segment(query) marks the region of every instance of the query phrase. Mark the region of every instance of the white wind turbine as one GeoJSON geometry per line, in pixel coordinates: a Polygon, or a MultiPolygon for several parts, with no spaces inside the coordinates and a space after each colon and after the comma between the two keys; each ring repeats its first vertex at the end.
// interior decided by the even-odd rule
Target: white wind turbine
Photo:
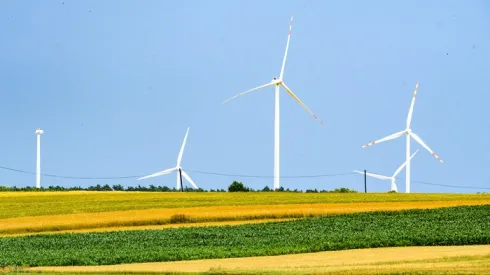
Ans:
{"type": "Polygon", "coordinates": [[[406,157],[407,161],[406,168],[406,193],[410,193],[410,143],[411,137],[434,156],[438,160],[442,163],[444,163],[437,154],[430,149],[423,141],[420,137],[413,132],[410,127],[413,113],[414,104],[419,85],[417,80],[407,118],[406,129],[402,131],[393,134],[378,140],[374,141],[360,147],[363,148],[379,143],[390,140],[395,139],[404,135],[406,135],[406,157]]]}
{"type": "MultiPolygon", "coordinates": [[[[393,191],[398,192],[396,184],[396,177],[406,165],[408,162],[409,161],[405,161],[395,172],[391,177],[378,174],[370,173],[366,173],[367,176],[371,176],[371,177],[383,180],[391,180],[391,191],[393,191]]],[[[418,150],[410,157],[410,161],[415,155],[419,150],[418,150]]],[[[364,172],[353,170],[355,172],[362,174],[364,174],[364,172]]]]}
{"type": "Polygon", "coordinates": [[[284,70],[286,62],[290,39],[292,28],[293,16],[291,15],[287,42],[280,73],[279,78],[274,77],[271,82],[257,87],[241,93],[232,97],[228,99],[223,102],[224,103],[232,99],[250,92],[271,86],[275,86],[275,102],[274,125],[274,189],[280,189],[280,174],[279,169],[280,157],[279,159],[280,154],[279,150],[280,146],[279,129],[280,129],[279,104],[279,86],[282,86],[290,96],[312,115],[315,119],[319,120],[321,124],[324,124],[291,90],[283,81],[284,70]]]}
{"type": "Polygon", "coordinates": [[[40,139],[41,135],[45,132],[41,129],[37,129],[35,132],[35,133],[37,136],[37,149],[36,168],[36,188],[41,188],[40,180],[41,170],[40,161],[41,163],[40,156],[40,139]]]}
{"type": "Polygon", "coordinates": [[[178,171],[177,176],[176,189],[180,189],[183,190],[182,176],[196,189],[198,189],[197,185],[194,182],[190,177],[182,168],[180,164],[182,159],[184,149],[189,131],[189,128],[188,128],[182,145],[177,159],[177,163],[176,167],[168,169],[143,177],[139,178],[138,180],[155,177],[163,175],[168,174],[174,171],[178,171]]]}

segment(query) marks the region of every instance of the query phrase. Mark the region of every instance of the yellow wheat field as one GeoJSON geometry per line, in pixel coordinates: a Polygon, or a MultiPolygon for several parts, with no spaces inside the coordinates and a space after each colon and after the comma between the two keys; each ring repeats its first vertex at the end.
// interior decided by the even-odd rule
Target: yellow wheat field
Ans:
{"type": "Polygon", "coordinates": [[[75,272],[195,272],[218,271],[245,274],[364,274],[375,274],[391,272],[448,272],[452,274],[464,274],[469,271],[473,274],[490,274],[490,245],[475,245],[475,246],[412,247],[362,249],[275,256],[185,261],[154,263],[146,263],[98,266],[37,267],[28,269],[32,271],[75,272]]]}
{"type": "Polygon", "coordinates": [[[0,235],[6,236],[14,234],[44,232],[53,232],[69,230],[122,227],[129,228],[135,226],[163,225],[173,223],[191,223],[237,221],[296,218],[336,214],[386,210],[391,211],[407,209],[424,209],[465,205],[471,205],[490,204],[490,200],[431,201],[382,202],[314,204],[287,204],[265,205],[221,206],[154,209],[121,211],[94,213],[85,213],[27,217],[0,219],[0,235]]]}
{"type": "Polygon", "coordinates": [[[349,193],[345,194],[339,193],[295,193],[285,192],[211,193],[163,192],[107,192],[85,191],[76,191],[74,192],[0,192],[0,219],[34,216],[87,213],[96,213],[120,211],[171,208],[206,207],[215,206],[238,206],[290,204],[321,204],[378,202],[463,201],[471,200],[480,201],[490,201],[490,194],[410,194],[400,193],[396,194],[380,193],[349,193]]]}

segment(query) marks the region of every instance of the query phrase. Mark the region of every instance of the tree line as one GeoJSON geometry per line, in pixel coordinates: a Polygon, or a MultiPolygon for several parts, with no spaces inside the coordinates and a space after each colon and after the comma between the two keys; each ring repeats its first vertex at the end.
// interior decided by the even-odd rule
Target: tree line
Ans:
{"type": "Polygon", "coordinates": [[[78,186],[72,187],[56,186],[52,186],[37,188],[29,186],[25,187],[16,187],[0,186],[0,192],[39,192],[83,191],[133,191],[156,192],[291,192],[300,193],[304,192],[309,193],[323,193],[327,192],[332,193],[357,193],[357,191],[346,188],[339,188],[332,190],[328,190],[308,189],[304,191],[296,189],[292,190],[288,188],[281,187],[275,191],[267,186],[262,189],[255,190],[249,187],[247,187],[241,182],[235,181],[226,189],[212,189],[206,190],[201,188],[197,189],[186,187],[182,189],[172,188],[165,186],[156,186],[152,185],[146,186],[129,186],[125,187],[119,184],[111,186],[107,184],[103,185],[98,184],[93,186],[89,186],[85,188],[78,186]]]}

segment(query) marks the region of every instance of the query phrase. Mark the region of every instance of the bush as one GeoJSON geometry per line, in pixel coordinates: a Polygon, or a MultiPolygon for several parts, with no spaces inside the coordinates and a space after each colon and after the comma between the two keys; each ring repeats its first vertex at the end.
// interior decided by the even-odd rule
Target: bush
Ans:
{"type": "Polygon", "coordinates": [[[250,191],[249,188],[245,187],[242,182],[234,181],[228,188],[228,192],[246,192],[250,191]]]}
{"type": "Polygon", "coordinates": [[[337,188],[331,191],[328,192],[335,193],[357,193],[357,191],[355,190],[350,190],[352,189],[341,187],[343,188],[337,188]]]}
{"type": "Polygon", "coordinates": [[[262,190],[262,192],[269,192],[272,190],[267,186],[265,186],[262,190]]]}

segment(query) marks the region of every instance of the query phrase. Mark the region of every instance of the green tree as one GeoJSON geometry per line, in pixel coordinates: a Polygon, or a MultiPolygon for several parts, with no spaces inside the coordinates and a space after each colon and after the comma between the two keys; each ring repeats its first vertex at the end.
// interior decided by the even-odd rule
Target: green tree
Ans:
{"type": "Polygon", "coordinates": [[[242,182],[235,181],[228,187],[228,191],[231,192],[248,192],[249,190],[248,188],[244,186],[242,182]]]}

